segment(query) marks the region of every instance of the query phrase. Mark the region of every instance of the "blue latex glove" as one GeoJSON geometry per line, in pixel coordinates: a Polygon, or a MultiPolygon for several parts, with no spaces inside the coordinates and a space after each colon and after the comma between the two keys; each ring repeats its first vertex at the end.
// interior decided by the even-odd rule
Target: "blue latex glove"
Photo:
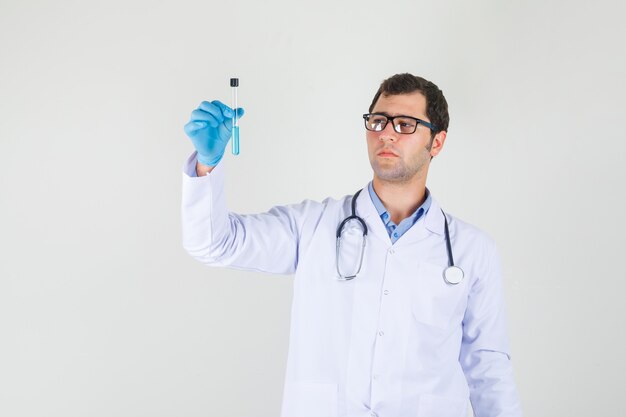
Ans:
{"type": "MultiPolygon", "coordinates": [[[[184,127],[185,132],[192,142],[197,152],[197,159],[201,164],[209,166],[216,166],[223,157],[227,143],[231,136],[232,126],[232,120],[234,113],[232,108],[216,100],[211,102],[203,101],[197,109],[192,112],[190,120],[184,127]]],[[[244,112],[243,108],[238,108],[237,113],[239,118],[243,117],[244,112]]]]}

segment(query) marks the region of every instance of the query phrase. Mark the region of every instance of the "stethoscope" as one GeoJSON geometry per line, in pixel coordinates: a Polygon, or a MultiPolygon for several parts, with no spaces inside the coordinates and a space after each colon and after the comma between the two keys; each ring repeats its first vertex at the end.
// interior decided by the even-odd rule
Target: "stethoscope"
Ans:
{"type": "MultiPolygon", "coordinates": [[[[356,199],[362,190],[358,190],[352,198],[351,205],[351,215],[345,218],[340,224],[337,229],[336,238],[336,267],[339,280],[350,280],[356,277],[361,270],[365,248],[366,238],[368,231],[367,225],[363,219],[356,215],[356,199]],[[345,225],[352,220],[356,220],[362,229],[362,234],[363,238],[357,270],[353,275],[345,275],[340,271],[339,262],[342,234],[345,225]]],[[[450,285],[457,285],[464,279],[464,273],[462,269],[454,264],[450,238],[447,217],[442,209],[445,225],[445,235],[448,260],[448,267],[443,270],[443,278],[446,283],[450,285]]]]}

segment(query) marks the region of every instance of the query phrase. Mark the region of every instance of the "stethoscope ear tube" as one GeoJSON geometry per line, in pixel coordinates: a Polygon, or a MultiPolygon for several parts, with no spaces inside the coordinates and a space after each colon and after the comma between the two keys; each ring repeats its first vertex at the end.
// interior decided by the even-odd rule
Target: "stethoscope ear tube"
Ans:
{"type": "Polygon", "coordinates": [[[367,237],[368,230],[367,226],[363,219],[356,215],[356,200],[359,194],[361,193],[362,189],[357,191],[353,197],[351,203],[351,215],[342,221],[337,229],[336,236],[338,240],[341,236],[341,233],[344,227],[347,222],[354,219],[360,222],[360,223],[363,228],[363,235],[367,237]]]}
{"type": "Polygon", "coordinates": [[[347,281],[356,277],[360,271],[362,266],[368,229],[364,220],[360,217],[356,215],[356,200],[362,189],[357,191],[353,197],[351,203],[351,215],[344,219],[337,228],[336,235],[336,267],[339,280],[347,281]],[[354,275],[347,276],[342,274],[339,267],[339,259],[341,243],[341,234],[346,223],[351,220],[357,220],[360,224],[363,231],[363,241],[360,254],[358,269],[354,275]]]}
{"type": "Polygon", "coordinates": [[[366,243],[366,239],[364,238],[362,243],[358,267],[356,272],[352,275],[343,275],[340,270],[338,259],[339,261],[341,242],[341,237],[338,237],[336,244],[336,260],[337,258],[336,267],[337,271],[339,280],[349,281],[356,277],[360,271],[362,267],[363,260],[366,243]]]}
{"type": "Polygon", "coordinates": [[[444,217],[445,237],[448,256],[448,267],[444,269],[443,274],[443,278],[445,282],[451,285],[456,285],[460,283],[463,279],[464,273],[462,269],[454,265],[454,261],[452,251],[448,223],[446,214],[441,210],[444,217]]]}
{"type": "Polygon", "coordinates": [[[443,211],[442,209],[441,211],[444,217],[444,222],[445,232],[446,244],[448,256],[448,265],[449,267],[454,266],[454,262],[452,253],[450,237],[448,224],[447,217],[443,211]]]}

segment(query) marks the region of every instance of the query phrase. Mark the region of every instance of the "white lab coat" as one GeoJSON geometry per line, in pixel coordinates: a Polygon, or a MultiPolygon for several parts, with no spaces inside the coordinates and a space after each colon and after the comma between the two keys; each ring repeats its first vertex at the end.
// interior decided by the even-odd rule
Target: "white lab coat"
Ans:
{"type": "Polygon", "coordinates": [[[449,215],[449,225],[455,263],[465,271],[465,279],[456,286],[446,284],[441,275],[448,261],[444,235],[444,217],[434,197],[431,208],[393,245],[366,189],[357,199],[356,209],[369,228],[362,269],[357,278],[349,281],[337,281],[335,243],[337,226],[350,212],[351,196],[317,202],[307,200],[299,204],[272,208],[268,213],[244,215],[229,212],[225,203],[223,182],[224,168],[220,164],[207,177],[194,177],[195,159],[193,154],[184,166],[182,211],[183,243],[189,254],[204,264],[271,273],[295,274],[289,350],[281,417],[466,417],[469,398],[476,416],[521,416],[509,358],[499,262],[493,240],[474,227],[449,215]]]}

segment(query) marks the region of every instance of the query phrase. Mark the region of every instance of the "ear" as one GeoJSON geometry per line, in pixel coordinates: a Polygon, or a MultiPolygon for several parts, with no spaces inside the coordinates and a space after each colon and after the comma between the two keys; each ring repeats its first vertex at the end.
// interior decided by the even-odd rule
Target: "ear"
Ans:
{"type": "Polygon", "coordinates": [[[438,155],[441,151],[443,147],[446,138],[447,132],[445,131],[440,131],[442,132],[437,133],[433,139],[431,148],[430,153],[433,157],[438,155]]]}

